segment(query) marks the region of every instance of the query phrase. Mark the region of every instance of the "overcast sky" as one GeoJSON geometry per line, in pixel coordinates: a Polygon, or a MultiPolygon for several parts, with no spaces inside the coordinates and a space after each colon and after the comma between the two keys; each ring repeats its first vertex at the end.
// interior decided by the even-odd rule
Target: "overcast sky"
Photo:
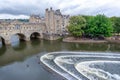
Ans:
{"type": "Polygon", "coordinates": [[[61,12],[64,14],[74,15],[81,14],[89,15],[104,14],[108,16],[120,16],[120,0],[0,0],[0,19],[5,18],[28,18],[30,14],[41,14],[39,15],[44,16],[44,11],[46,8],[53,7],[53,9],[61,9],[61,12]]]}

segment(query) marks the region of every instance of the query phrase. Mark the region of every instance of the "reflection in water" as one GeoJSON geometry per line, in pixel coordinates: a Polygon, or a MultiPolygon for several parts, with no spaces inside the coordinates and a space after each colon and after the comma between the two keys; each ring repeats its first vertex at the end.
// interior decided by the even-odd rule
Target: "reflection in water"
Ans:
{"type": "Polygon", "coordinates": [[[0,49],[2,46],[2,42],[0,40],[0,49]]]}
{"type": "MultiPolygon", "coordinates": [[[[101,44],[97,44],[91,43],[93,44],[88,43],[90,44],[87,44],[83,43],[85,44],[79,43],[81,44],[77,43],[66,43],[62,42],[59,40],[55,41],[41,40],[34,40],[36,41],[26,42],[20,42],[20,44],[16,46],[12,47],[13,46],[10,46],[6,48],[5,46],[1,48],[0,49],[0,53],[3,54],[4,52],[5,56],[1,58],[5,58],[3,59],[6,60],[6,55],[8,59],[8,56],[9,57],[9,59],[12,59],[12,63],[13,61],[17,61],[16,57],[17,58],[22,59],[23,57],[23,59],[27,57],[28,56],[34,55],[38,53],[44,53],[42,52],[48,53],[46,52],[62,51],[100,51],[104,52],[102,51],[108,52],[106,51],[113,52],[120,52],[120,48],[119,44],[111,44],[105,43],[101,44]],[[109,51],[108,49],[109,46],[109,51]],[[11,56],[8,55],[13,55],[11,56]]],[[[10,60],[8,61],[10,62],[10,60]]]]}
{"type": "Polygon", "coordinates": [[[40,45],[40,39],[33,39],[32,38],[31,43],[32,46],[36,46],[40,45]]]}
{"type": "Polygon", "coordinates": [[[5,45],[5,41],[3,37],[0,36],[0,47],[4,45],[5,45]]]}
{"type": "Polygon", "coordinates": [[[10,40],[11,44],[11,45],[15,51],[20,51],[26,48],[26,43],[21,41],[20,40],[18,35],[12,35],[10,40]]]}
{"type": "Polygon", "coordinates": [[[2,56],[6,51],[6,46],[2,46],[1,44],[0,51],[0,56],[2,56]]]}
{"type": "Polygon", "coordinates": [[[74,43],[65,43],[60,40],[55,41],[41,40],[34,40],[30,42],[20,42],[19,45],[15,46],[11,46],[1,47],[0,50],[0,54],[3,54],[0,57],[0,80],[59,80],[52,77],[51,77],[52,75],[44,70],[38,63],[39,63],[39,57],[37,57],[49,52],[60,51],[101,51],[108,52],[106,51],[115,52],[120,52],[120,48],[119,44],[113,44],[109,43],[97,44],[91,43],[93,44],[74,43]],[[45,75],[50,75],[48,76],[43,76],[45,75]],[[108,46],[109,48],[109,50],[108,51],[108,46]],[[29,67],[26,66],[29,65],[29,67]],[[107,45],[111,45],[109,46],[107,45]],[[7,78],[6,76],[7,74],[7,78]]]}
{"type": "Polygon", "coordinates": [[[11,44],[13,47],[17,47],[18,46],[20,42],[19,37],[18,35],[12,35],[10,40],[11,44]]]}
{"type": "Polygon", "coordinates": [[[20,43],[19,41],[17,42],[15,42],[11,43],[11,46],[14,47],[19,47],[20,43]]]}
{"type": "Polygon", "coordinates": [[[68,46],[69,45],[69,47],[71,50],[75,50],[88,51],[106,51],[107,47],[108,44],[106,43],[102,44],[92,43],[79,43],[81,44],[76,43],[72,43],[70,44],[66,45],[68,46]]]}
{"type": "Polygon", "coordinates": [[[26,42],[21,42],[17,43],[18,42],[14,43],[17,45],[13,46],[12,46],[15,51],[21,51],[25,49],[27,45],[26,46],[26,42]]]}
{"type": "Polygon", "coordinates": [[[115,51],[120,52],[120,44],[115,43],[111,43],[110,46],[110,51],[117,52],[115,51]]]}

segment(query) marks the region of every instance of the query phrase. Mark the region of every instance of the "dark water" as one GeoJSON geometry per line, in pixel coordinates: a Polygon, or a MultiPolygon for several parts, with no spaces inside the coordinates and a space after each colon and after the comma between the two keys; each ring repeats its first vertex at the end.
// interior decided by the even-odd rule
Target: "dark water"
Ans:
{"type": "Polygon", "coordinates": [[[120,53],[120,44],[113,44],[108,43],[98,44],[92,44],[94,43],[88,44],[89,43],[85,44],[71,43],[65,43],[59,40],[57,41],[38,40],[33,40],[35,41],[27,42],[22,42],[18,45],[12,47],[10,46],[2,46],[0,49],[0,80],[59,80],[59,79],[49,72],[44,69],[41,65],[39,59],[40,56],[44,54],[49,52],[60,51],[93,51],[112,52],[116,52],[120,53]]]}

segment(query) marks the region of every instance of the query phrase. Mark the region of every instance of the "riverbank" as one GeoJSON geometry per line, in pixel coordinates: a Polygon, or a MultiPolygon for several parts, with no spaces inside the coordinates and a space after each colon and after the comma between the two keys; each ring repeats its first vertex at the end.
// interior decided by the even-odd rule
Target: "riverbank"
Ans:
{"type": "Polygon", "coordinates": [[[64,38],[63,41],[64,42],[72,42],[76,43],[74,42],[79,43],[107,43],[109,41],[105,40],[96,40],[84,38],[81,38],[77,39],[73,37],[66,37],[68,38],[64,38]]]}
{"type": "Polygon", "coordinates": [[[113,43],[120,43],[120,36],[115,36],[107,38],[106,39],[107,41],[113,43]]]}

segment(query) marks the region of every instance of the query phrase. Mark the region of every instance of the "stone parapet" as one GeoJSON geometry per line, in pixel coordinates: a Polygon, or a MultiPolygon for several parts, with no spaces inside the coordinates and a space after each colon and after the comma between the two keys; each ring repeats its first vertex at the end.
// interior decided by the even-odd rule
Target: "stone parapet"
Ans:
{"type": "Polygon", "coordinates": [[[1,20],[0,23],[0,36],[4,39],[6,44],[10,44],[10,39],[12,35],[24,35],[26,39],[23,40],[30,41],[30,37],[32,33],[36,32],[41,35],[38,37],[41,38],[51,40],[55,40],[59,38],[61,36],[55,35],[53,35],[53,34],[63,34],[63,33],[66,29],[67,24],[68,26],[69,17],[67,15],[63,15],[60,11],[60,9],[59,9],[55,11],[51,8],[50,9],[46,9],[45,12],[45,18],[42,18],[38,15],[31,15],[29,19],[29,22],[20,22],[20,21],[16,19],[12,20],[1,20]],[[46,34],[52,34],[52,35],[45,35],[46,34]]]}

